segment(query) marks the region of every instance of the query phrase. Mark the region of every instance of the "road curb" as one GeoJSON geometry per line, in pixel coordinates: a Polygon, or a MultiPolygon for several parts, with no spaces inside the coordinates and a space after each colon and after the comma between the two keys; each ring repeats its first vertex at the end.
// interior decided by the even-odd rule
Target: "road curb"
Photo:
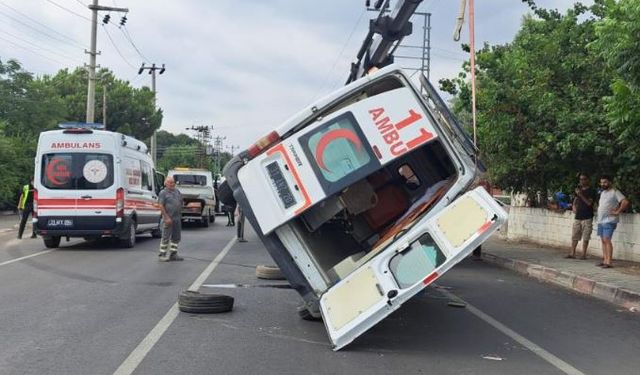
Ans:
{"type": "Polygon", "coordinates": [[[565,271],[560,271],[556,269],[524,261],[497,256],[483,251],[482,258],[486,261],[542,281],[547,282],[612,303],[634,312],[640,313],[640,293],[606,283],[596,281],[580,275],[565,271]]]}

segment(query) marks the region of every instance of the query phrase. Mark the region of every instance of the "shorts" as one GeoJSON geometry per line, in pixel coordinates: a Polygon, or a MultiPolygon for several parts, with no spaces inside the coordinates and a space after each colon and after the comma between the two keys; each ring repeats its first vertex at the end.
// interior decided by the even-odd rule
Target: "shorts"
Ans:
{"type": "Polygon", "coordinates": [[[617,223],[601,223],[603,224],[598,224],[597,229],[597,235],[603,238],[611,239],[615,230],[617,226],[617,223]]]}
{"type": "Polygon", "coordinates": [[[581,240],[586,242],[590,239],[593,227],[593,218],[589,219],[581,220],[576,218],[573,223],[572,230],[572,241],[576,242],[581,240]]]}

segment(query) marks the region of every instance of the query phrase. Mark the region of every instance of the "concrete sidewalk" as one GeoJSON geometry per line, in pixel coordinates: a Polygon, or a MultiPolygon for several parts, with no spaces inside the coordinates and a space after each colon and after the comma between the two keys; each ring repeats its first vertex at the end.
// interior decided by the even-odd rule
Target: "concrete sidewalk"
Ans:
{"type": "Polygon", "coordinates": [[[613,303],[626,309],[640,313],[640,263],[615,260],[615,247],[614,252],[613,268],[605,269],[595,266],[602,259],[589,256],[586,260],[563,258],[568,253],[568,249],[553,248],[531,243],[507,241],[494,236],[482,246],[482,256],[484,260],[532,277],[548,282],[613,303]]]}

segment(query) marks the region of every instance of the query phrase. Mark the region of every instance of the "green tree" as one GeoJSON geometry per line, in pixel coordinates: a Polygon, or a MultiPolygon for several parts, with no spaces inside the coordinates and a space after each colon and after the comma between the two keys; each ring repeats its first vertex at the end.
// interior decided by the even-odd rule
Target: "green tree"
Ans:
{"type": "MultiPolygon", "coordinates": [[[[113,131],[120,132],[142,140],[149,138],[161,125],[162,117],[162,110],[155,107],[154,93],[147,87],[133,88],[128,81],[117,79],[109,69],[101,69],[97,74],[98,79],[96,83],[96,122],[103,123],[103,105],[102,96],[103,90],[107,89],[107,129],[113,131]]],[[[51,86],[58,97],[62,99],[67,112],[65,120],[84,122],[86,118],[86,112],[87,84],[88,74],[86,70],[77,68],[71,72],[67,69],[60,70],[57,74],[51,77],[46,76],[42,79],[45,85],[51,86]]]]}
{"type": "Polygon", "coordinates": [[[609,68],[615,72],[611,86],[612,94],[604,99],[607,118],[610,123],[611,132],[616,136],[614,142],[617,156],[614,170],[617,178],[616,184],[637,202],[640,198],[640,136],[640,2],[633,0],[603,0],[598,2],[602,7],[603,18],[596,23],[596,34],[598,38],[590,44],[591,49],[605,60],[609,68]]]}
{"type": "MultiPolygon", "coordinates": [[[[586,47],[596,39],[595,25],[600,16],[578,2],[565,13],[538,8],[529,0],[535,16],[525,16],[521,28],[511,43],[495,46],[486,45],[477,53],[477,93],[478,141],[482,156],[489,168],[489,176],[493,183],[504,188],[533,195],[537,192],[545,192],[560,189],[571,192],[576,183],[576,173],[580,171],[596,174],[610,169],[615,160],[614,135],[608,125],[604,109],[604,97],[611,94],[609,86],[611,71],[601,56],[586,47]]],[[[464,64],[464,70],[458,78],[441,82],[441,87],[455,95],[454,110],[466,119],[470,110],[470,90],[467,78],[470,65],[464,64]]]]}

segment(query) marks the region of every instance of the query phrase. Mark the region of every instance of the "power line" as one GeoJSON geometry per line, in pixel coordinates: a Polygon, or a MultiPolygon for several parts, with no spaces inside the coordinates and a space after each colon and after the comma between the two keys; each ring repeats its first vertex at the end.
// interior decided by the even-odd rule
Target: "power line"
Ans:
{"type": "Polygon", "coordinates": [[[79,0],[75,0],[75,1],[84,7],[88,7],[86,6],[88,5],[79,0]]]}
{"type": "Polygon", "coordinates": [[[62,65],[67,65],[67,64],[63,62],[49,57],[25,47],[15,43],[9,40],[2,37],[0,37],[0,40],[3,40],[8,43],[16,47],[20,48],[37,55],[48,60],[49,60],[53,61],[62,65]]]}
{"type": "Polygon", "coordinates": [[[119,49],[113,40],[110,34],[104,24],[103,23],[102,27],[108,38],[115,49],[116,51],[126,64],[130,66],[132,69],[136,69],[136,67],[129,62],[124,56],[119,49]]]}
{"type": "Polygon", "coordinates": [[[123,34],[133,47],[138,54],[143,60],[144,61],[151,61],[145,57],[133,41],[127,28],[123,24],[123,26],[119,28],[123,34]]]}
{"type": "Polygon", "coordinates": [[[1,11],[0,10],[0,14],[1,14],[8,18],[33,30],[50,38],[59,42],[70,44],[68,41],[55,37],[28,24],[20,20],[1,11]]]}
{"type": "MultiPolygon", "coordinates": [[[[57,34],[70,41],[83,48],[85,48],[84,47],[81,42],[78,42],[77,40],[70,37],[66,35],[61,33],[54,29],[25,14],[14,8],[8,5],[3,2],[0,2],[0,6],[1,5],[9,9],[27,19],[57,34]]],[[[42,32],[36,29],[36,31],[42,32]]],[[[48,37],[48,34],[44,34],[47,35],[48,37]]]]}
{"type": "Polygon", "coordinates": [[[58,56],[72,61],[77,63],[76,58],[65,55],[53,50],[37,45],[37,44],[25,39],[5,31],[1,30],[0,29],[0,33],[3,33],[23,42],[35,47],[36,48],[53,54],[58,56]]]}
{"type": "Polygon", "coordinates": [[[51,0],[45,0],[48,2],[59,8],[64,10],[68,12],[86,20],[90,22],[92,22],[91,19],[85,16],[67,8],[51,0]]]}
{"type": "MultiPolygon", "coordinates": [[[[359,25],[361,21],[363,16],[366,12],[366,9],[361,12],[358,18],[347,39],[343,45],[332,66],[326,74],[324,78],[321,86],[319,90],[314,97],[316,97],[324,90],[326,86],[330,76],[343,54],[354,33],[359,25]]],[[[332,87],[336,85],[334,84],[332,87]]]]}

